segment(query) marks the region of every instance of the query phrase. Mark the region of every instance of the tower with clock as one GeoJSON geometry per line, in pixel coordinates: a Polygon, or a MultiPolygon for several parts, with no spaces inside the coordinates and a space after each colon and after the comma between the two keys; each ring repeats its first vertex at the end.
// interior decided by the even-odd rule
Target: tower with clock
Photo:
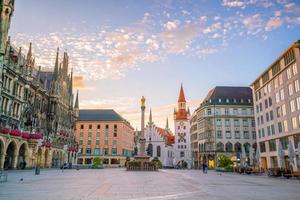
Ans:
{"type": "Polygon", "coordinates": [[[185,167],[185,166],[189,168],[191,167],[191,160],[190,127],[190,113],[189,108],[187,108],[185,96],[182,84],[181,85],[178,101],[177,110],[175,107],[174,112],[174,122],[175,132],[174,157],[174,161],[173,163],[175,167],[185,167]]]}

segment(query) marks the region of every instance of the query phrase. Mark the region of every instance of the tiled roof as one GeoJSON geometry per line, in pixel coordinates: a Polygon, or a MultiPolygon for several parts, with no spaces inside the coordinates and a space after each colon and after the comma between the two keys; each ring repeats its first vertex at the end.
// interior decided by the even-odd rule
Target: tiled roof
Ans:
{"type": "Polygon", "coordinates": [[[157,130],[161,136],[165,138],[166,136],[167,141],[165,142],[169,145],[170,145],[174,144],[175,140],[175,137],[170,130],[166,131],[166,130],[159,127],[156,127],[157,130]]]}
{"type": "Polygon", "coordinates": [[[84,110],[79,110],[79,121],[125,121],[125,119],[112,109],[88,109],[84,110]]]}
{"type": "Polygon", "coordinates": [[[204,103],[209,103],[207,102],[215,103],[222,103],[220,104],[226,103],[227,100],[229,100],[229,103],[244,103],[248,104],[249,103],[248,101],[249,99],[252,103],[252,91],[250,87],[244,87],[224,86],[217,86],[209,91],[206,97],[203,102],[204,103]]]}

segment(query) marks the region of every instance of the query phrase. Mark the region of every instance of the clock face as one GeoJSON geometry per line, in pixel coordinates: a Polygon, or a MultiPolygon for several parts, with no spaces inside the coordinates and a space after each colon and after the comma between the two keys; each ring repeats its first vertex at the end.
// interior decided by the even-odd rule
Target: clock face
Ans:
{"type": "Polygon", "coordinates": [[[180,125],[181,126],[185,125],[184,124],[181,120],[180,125]]]}

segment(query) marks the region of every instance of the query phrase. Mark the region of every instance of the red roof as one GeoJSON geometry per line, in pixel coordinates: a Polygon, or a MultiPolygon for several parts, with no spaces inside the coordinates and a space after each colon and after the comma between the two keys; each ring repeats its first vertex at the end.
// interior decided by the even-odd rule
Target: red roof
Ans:
{"type": "Polygon", "coordinates": [[[175,140],[175,137],[170,130],[166,131],[166,130],[159,127],[156,127],[159,133],[162,137],[166,137],[167,141],[166,141],[168,145],[170,145],[174,144],[175,140]]]}
{"type": "Polygon", "coordinates": [[[186,110],[183,110],[181,109],[177,111],[176,114],[176,118],[177,120],[182,119],[187,119],[188,118],[188,114],[186,110]]]}
{"type": "Polygon", "coordinates": [[[186,102],[186,101],[183,88],[182,83],[181,85],[180,91],[179,95],[178,102],[186,102]]]}

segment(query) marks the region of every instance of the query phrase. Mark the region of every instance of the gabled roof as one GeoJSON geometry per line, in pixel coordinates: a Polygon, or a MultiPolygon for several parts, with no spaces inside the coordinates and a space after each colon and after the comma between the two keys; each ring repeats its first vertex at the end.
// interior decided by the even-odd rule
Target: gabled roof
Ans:
{"type": "Polygon", "coordinates": [[[170,130],[166,130],[162,128],[158,127],[156,127],[157,130],[161,136],[161,137],[166,138],[167,141],[166,142],[167,145],[171,145],[174,144],[175,140],[175,137],[170,130]]]}
{"type": "Polygon", "coordinates": [[[79,110],[79,121],[125,121],[125,119],[112,109],[87,109],[83,110],[79,110]]]}

